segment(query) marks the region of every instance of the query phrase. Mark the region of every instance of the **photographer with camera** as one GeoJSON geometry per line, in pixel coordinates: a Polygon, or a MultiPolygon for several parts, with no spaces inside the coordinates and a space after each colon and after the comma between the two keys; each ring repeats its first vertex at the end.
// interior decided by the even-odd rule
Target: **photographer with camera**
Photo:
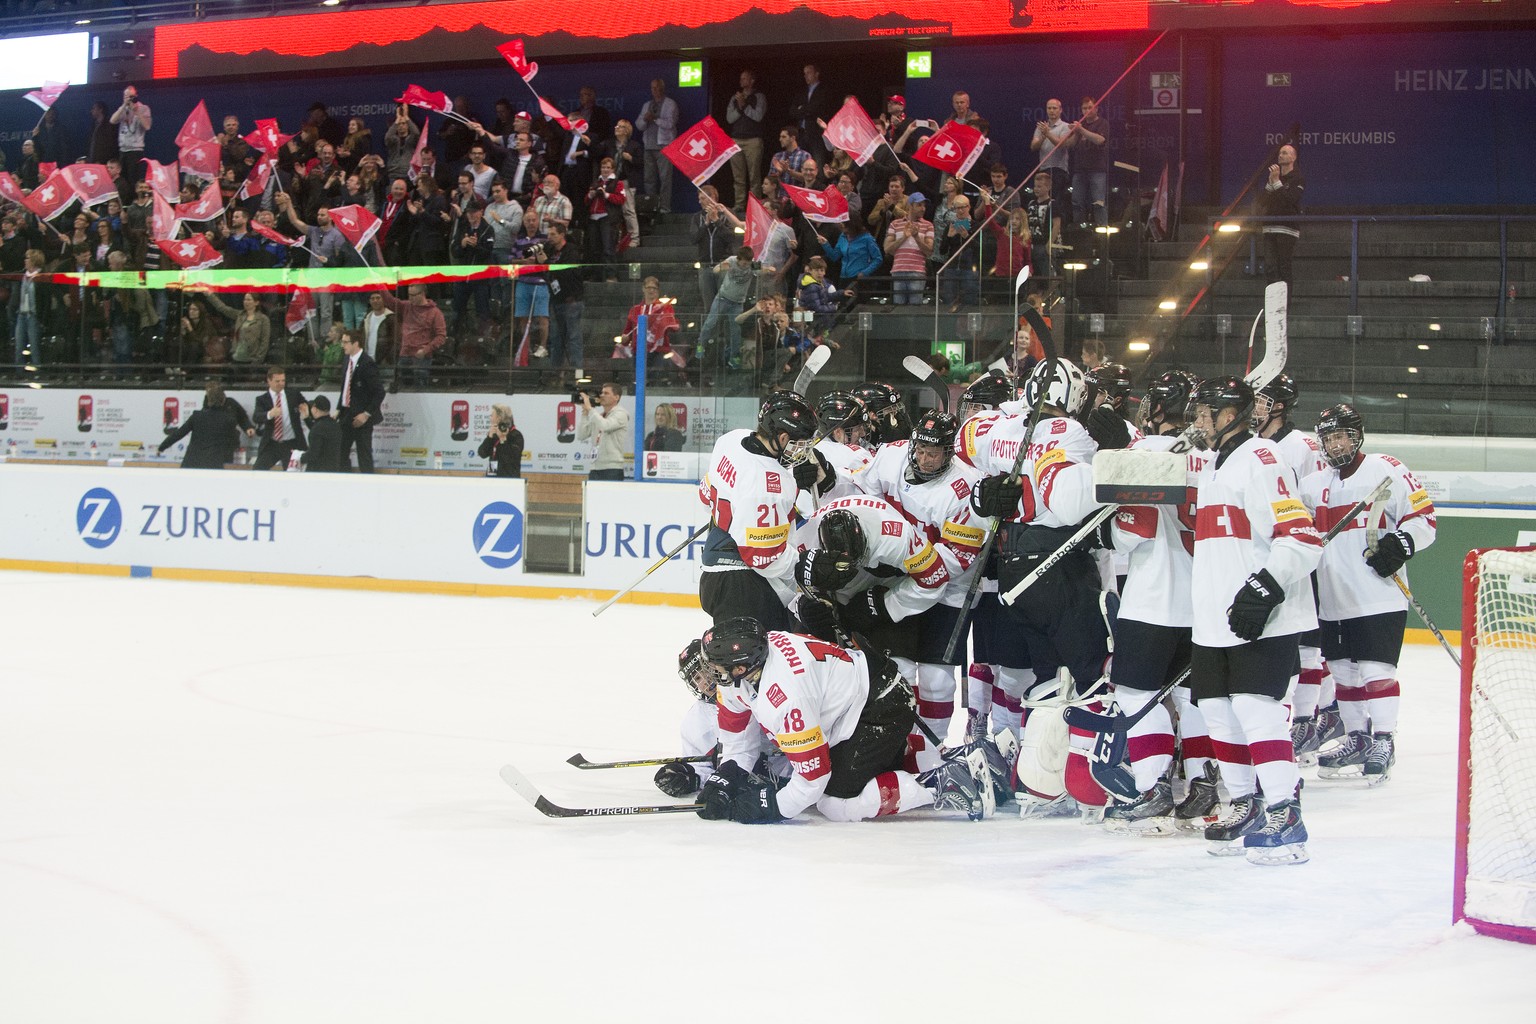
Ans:
{"type": "Polygon", "coordinates": [[[129,182],[136,183],[143,178],[142,162],[145,148],[145,135],[152,126],[152,115],[149,105],[139,102],[137,87],[130,85],[124,89],[122,105],[110,116],[110,123],[118,126],[118,142],[122,174],[129,182]]]}
{"type": "Polygon", "coordinates": [[[515,426],[512,411],[508,405],[499,403],[492,406],[492,420],[488,434],[479,446],[478,453],[480,457],[488,459],[486,476],[516,478],[521,476],[521,462],[524,449],[524,436],[515,426]]]}
{"type": "Polygon", "coordinates": [[[597,393],[598,408],[594,409],[592,393],[584,388],[571,396],[582,404],[581,420],[578,429],[578,439],[594,442],[595,454],[588,480],[622,480],[626,478],[625,456],[632,451],[633,443],[630,413],[620,405],[623,392],[621,384],[606,382],[597,393]]]}
{"type": "MultiPolygon", "coordinates": [[[[527,357],[542,358],[548,355],[547,349],[550,297],[547,272],[522,274],[517,277],[514,292],[513,365],[527,365],[527,357]]],[[[522,230],[513,238],[511,264],[536,265],[548,263],[547,250],[548,239],[539,230],[539,215],[533,208],[524,211],[522,230]]]]}
{"type": "Polygon", "coordinates": [[[600,164],[599,175],[588,191],[586,198],[589,221],[588,248],[590,262],[602,263],[605,277],[608,282],[617,282],[618,242],[622,211],[627,199],[623,180],[617,177],[613,160],[605,157],[600,164]]]}

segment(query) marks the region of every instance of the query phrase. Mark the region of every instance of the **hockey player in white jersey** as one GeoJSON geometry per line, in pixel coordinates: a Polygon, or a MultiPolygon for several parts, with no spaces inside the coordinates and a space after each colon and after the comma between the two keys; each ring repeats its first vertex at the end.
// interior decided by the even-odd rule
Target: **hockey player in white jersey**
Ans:
{"type": "MultiPolygon", "coordinates": [[[[1298,757],[1309,761],[1321,745],[1344,736],[1335,696],[1335,687],[1321,650],[1321,635],[1314,631],[1302,635],[1300,651],[1301,673],[1292,702],[1292,738],[1298,757]]],[[[1293,469],[1299,482],[1328,468],[1319,443],[1311,433],[1295,427],[1292,417],[1300,398],[1299,387],[1290,375],[1282,372],[1255,393],[1253,432],[1275,444],[1283,459],[1293,469]]]]}
{"type": "MultiPolygon", "coordinates": [[[[919,716],[936,736],[946,736],[953,713],[956,688],[955,668],[965,662],[965,651],[959,647],[947,660],[944,653],[962,612],[960,608],[970,583],[970,572],[986,536],[970,506],[971,490],[978,474],[953,458],[958,424],[951,414],[929,410],[919,416],[910,438],[883,444],[864,470],[852,478],[853,485],[868,495],[881,498],[926,538],[945,566],[949,578],[937,602],[904,622],[903,628],[916,630],[916,661],[897,660],[903,673],[916,681],[919,716]]],[[[915,740],[919,767],[931,767],[936,755],[919,735],[915,740]]]]}
{"type": "Polygon", "coordinates": [[[1406,621],[1407,598],[1392,579],[1410,558],[1433,543],[1437,531],[1434,504],[1406,466],[1389,455],[1360,452],[1364,436],[1362,416],[1349,405],[1339,404],[1324,411],[1316,427],[1330,468],[1302,482],[1302,499],[1313,511],[1319,530],[1331,529],[1351,506],[1366,497],[1384,479],[1392,481],[1382,523],[1368,522],[1369,511],[1349,523],[1325,549],[1318,573],[1323,651],[1336,676],[1339,704],[1347,734],[1342,745],[1318,756],[1319,777],[1362,775],[1370,785],[1387,780],[1395,760],[1395,742],[1400,696],[1397,668],[1406,621]],[[1380,530],[1375,551],[1368,550],[1366,530],[1380,530]]]}
{"type": "Polygon", "coordinates": [[[761,403],[756,431],[732,430],[718,438],[699,486],[700,500],[710,508],[712,524],[705,541],[700,596],[702,608],[716,621],[749,614],[770,629],[788,627],[787,603],[794,598],[794,555],[789,549],[790,534],[796,518],[795,503],[802,490],[824,495],[837,484],[837,472],[824,456],[809,447],[818,430],[815,412],[802,396],[792,391],[775,391],[761,403]]]}
{"type": "MultiPolygon", "coordinates": [[[[1127,653],[1113,660],[1110,677],[1120,712],[1131,717],[1149,705],[1162,687],[1176,678],[1190,663],[1193,602],[1190,586],[1195,530],[1194,504],[1179,505],[1122,505],[1108,524],[1108,547],[1127,559],[1128,573],[1122,592],[1114,638],[1116,650],[1127,653]]],[[[1158,704],[1127,731],[1127,751],[1138,799],[1110,807],[1105,816],[1107,829],[1150,837],[1173,834],[1179,826],[1197,825],[1215,809],[1215,769],[1209,759],[1209,739],[1202,725],[1185,736],[1186,758],[1198,757],[1185,805],[1175,808],[1170,770],[1175,750],[1174,722],[1166,709],[1158,704]]],[[[1141,417],[1144,435],[1132,441],[1131,449],[1165,452],[1190,446],[1179,437],[1194,379],[1183,371],[1168,371],[1148,386],[1141,417]]],[[[1191,489],[1212,454],[1191,449],[1187,454],[1191,489]]],[[[1192,717],[1200,713],[1190,706],[1188,686],[1181,686],[1176,703],[1192,717]]]]}
{"type": "MultiPolygon", "coordinates": [[[[1089,401],[1096,407],[1107,406],[1125,421],[1130,445],[1143,436],[1142,427],[1131,418],[1126,404],[1132,385],[1130,373],[1123,364],[1107,362],[1086,371],[1085,376],[1092,390],[1089,401]]],[[[1111,549],[1101,549],[1096,555],[1106,590],[1123,591],[1128,563],[1125,553],[1111,549]]]]}
{"type": "MultiPolygon", "coordinates": [[[[695,757],[712,754],[718,742],[718,715],[715,703],[716,677],[703,660],[701,640],[692,639],[679,654],[678,675],[696,699],[685,713],[679,730],[684,757],[695,757]]],[[[679,760],[660,766],[654,776],[654,783],[663,793],[679,798],[695,793],[714,769],[713,761],[692,762],[679,760]]]]}
{"type": "Polygon", "coordinates": [[[1208,726],[1221,773],[1232,799],[1228,813],[1204,831],[1215,855],[1246,853],[1250,862],[1262,864],[1301,863],[1308,859],[1300,802],[1300,776],[1293,756],[1285,698],[1299,671],[1298,636],[1317,625],[1309,578],[1323,553],[1321,539],[1299,495],[1299,484],[1273,444],[1249,432],[1254,391],[1237,376],[1202,381],[1194,395],[1194,422],[1200,446],[1215,452],[1198,477],[1191,592],[1194,600],[1192,692],[1208,726]]]}
{"type": "Polygon", "coordinates": [[[864,443],[869,430],[869,417],[862,400],[849,391],[831,391],[817,402],[816,408],[819,430],[823,437],[816,445],[816,450],[822,454],[838,473],[837,484],[824,496],[839,497],[858,491],[853,478],[869,464],[874,453],[864,443]]]}
{"type": "Polygon", "coordinates": [[[759,824],[791,820],[813,806],[833,821],[856,821],[926,807],[962,810],[974,821],[991,814],[990,789],[981,752],[957,756],[921,776],[901,770],[907,735],[917,716],[912,691],[891,660],[877,651],[850,650],[825,641],[788,632],[764,631],[754,619],[740,618],[719,622],[702,636],[703,655],[717,674],[722,763],[700,792],[701,818],[759,824]],[[765,733],[773,736],[794,769],[787,786],[751,773],[765,733]]]}
{"type": "Polygon", "coordinates": [[[872,381],[858,385],[851,389],[852,393],[863,401],[867,409],[869,424],[864,443],[873,448],[891,441],[904,439],[909,436],[912,428],[911,421],[900,391],[888,383],[872,381]]]}

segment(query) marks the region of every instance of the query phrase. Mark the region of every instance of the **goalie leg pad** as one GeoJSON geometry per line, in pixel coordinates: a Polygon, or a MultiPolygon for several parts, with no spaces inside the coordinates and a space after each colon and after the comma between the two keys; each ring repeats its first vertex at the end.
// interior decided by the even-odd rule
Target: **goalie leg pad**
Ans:
{"type": "Polygon", "coordinates": [[[1025,717],[1015,769],[1018,784],[1026,792],[1051,802],[1066,792],[1064,776],[1067,762],[1069,731],[1059,706],[1033,708],[1025,717]]]}

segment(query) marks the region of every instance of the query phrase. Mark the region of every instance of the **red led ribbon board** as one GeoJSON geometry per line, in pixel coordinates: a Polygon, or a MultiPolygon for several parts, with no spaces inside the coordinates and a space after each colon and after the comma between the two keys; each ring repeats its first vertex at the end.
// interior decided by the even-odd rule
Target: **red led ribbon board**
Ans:
{"type": "Polygon", "coordinates": [[[681,0],[660,5],[650,0],[608,0],[600,4],[578,5],[540,0],[507,0],[503,2],[334,12],[161,26],[155,29],[154,78],[231,74],[230,58],[238,58],[240,74],[464,60],[471,53],[495,59],[494,46],[515,35],[527,39],[530,56],[712,46],[776,44],[932,37],[971,37],[1050,32],[1133,30],[1148,27],[1148,0],[971,0],[963,5],[947,0],[681,0]]]}

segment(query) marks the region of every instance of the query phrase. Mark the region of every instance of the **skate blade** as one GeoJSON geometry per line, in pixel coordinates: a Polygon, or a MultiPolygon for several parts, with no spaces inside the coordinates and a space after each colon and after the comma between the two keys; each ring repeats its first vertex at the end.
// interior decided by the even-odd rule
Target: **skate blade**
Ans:
{"type": "Polygon", "coordinates": [[[1207,840],[1207,853],[1216,857],[1230,857],[1243,856],[1245,852],[1243,838],[1240,837],[1229,841],[1221,841],[1207,840]]]}
{"type": "Polygon", "coordinates": [[[973,782],[978,792],[981,804],[980,808],[972,811],[971,820],[981,820],[992,817],[996,810],[996,805],[990,769],[984,752],[979,749],[972,749],[965,758],[970,768],[973,782]]]}
{"type": "Polygon", "coordinates": [[[1024,819],[1041,819],[1071,817],[1077,814],[1077,805],[1068,798],[1062,797],[1047,801],[1026,792],[1015,792],[1014,797],[1018,806],[1019,818],[1024,819]]]}
{"type": "Polygon", "coordinates": [[[1366,774],[1362,776],[1365,782],[1366,788],[1374,788],[1388,781],[1391,776],[1391,771],[1379,774],[1366,774]]]}
{"type": "Polygon", "coordinates": [[[1298,752],[1295,756],[1295,762],[1299,768],[1308,768],[1317,766],[1318,756],[1316,752],[1298,752]]]}
{"type": "Polygon", "coordinates": [[[1277,866],[1307,863],[1311,859],[1304,843],[1294,843],[1279,847],[1249,847],[1246,852],[1248,862],[1259,866],[1277,866]]]}
{"type": "Polygon", "coordinates": [[[1104,824],[1104,830],[1109,834],[1134,838],[1167,838],[1179,834],[1179,830],[1171,816],[1161,816],[1130,821],[1106,818],[1104,824]]]}
{"type": "Polygon", "coordinates": [[[1332,767],[1318,765],[1318,779],[1334,779],[1357,780],[1364,778],[1363,765],[1340,766],[1332,767]]]}

